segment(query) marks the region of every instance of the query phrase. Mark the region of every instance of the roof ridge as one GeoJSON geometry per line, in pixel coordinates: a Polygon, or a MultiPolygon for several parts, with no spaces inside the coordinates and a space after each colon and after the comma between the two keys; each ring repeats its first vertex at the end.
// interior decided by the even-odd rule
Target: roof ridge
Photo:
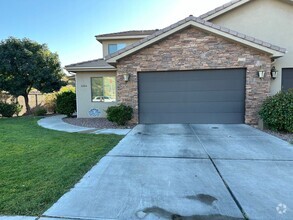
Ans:
{"type": "Polygon", "coordinates": [[[94,59],[85,61],[72,64],[66,65],[65,68],[68,67],[76,65],[83,64],[89,62],[97,61],[102,60],[104,60],[104,58],[97,58],[99,59],[94,59]]]}

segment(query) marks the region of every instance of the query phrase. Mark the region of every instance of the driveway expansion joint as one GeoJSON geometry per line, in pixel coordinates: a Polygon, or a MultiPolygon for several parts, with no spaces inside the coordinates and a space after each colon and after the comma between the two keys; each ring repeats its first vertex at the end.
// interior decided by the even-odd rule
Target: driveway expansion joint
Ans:
{"type": "Polygon", "coordinates": [[[120,157],[124,158],[122,157],[129,158],[146,158],[163,159],[187,159],[198,160],[196,159],[201,160],[209,160],[208,158],[204,157],[173,157],[169,156],[171,157],[165,156],[142,156],[126,155],[107,155],[104,157],[120,157]]]}
{"type": "Polygon", "coordinates": [[[198,140],[202,146],[208,156],[208,157],[216,171],[219,176],[224,184],[229,193],[239,209],[242,214],[244,218],[244,219],[248,219],[248,217],[243,208],[239,202],[236,197],[227,183],[224,179],[216,165],[211,157],[205,148],[204,144],[203,144],[198,136],[194,130],[191,125],[189,125],[191,129],[194,134],[194,135],[198,140]]]}
{"type": "Polygon", "coordinates": [[[240,202],[239,202],[234,194],[228,184],[225,180],[217,167],[212,158],[208,155],[211,162],[216,170],[216,171],[220,177],[223,182],[225,186],[229,192],[231,196],[235,202],[237,206],[240,210],[243,215],[244,219],[249,219],[247,215],[241,205],[240,202]]]}
{"type": "Polygon", "coordinates": [[[37,220],[48,220],[52,219],[53,220],[58,220],[56,219],[61,220],[115,220],[116,218],[115,219],[111,218],[96,217],[92,218],[82,217],[68,217],[56,216],[52,216],[42,215],[42,216],[36,219],[37,220]]]}
{"type": "Polygon", "coordinates": [[[286,160],[278,159],[246,159],[242,158],[236,159],[238,158],[234,159],[236,158],[216,158],[214,157],[211,159],[215,160],[232,161],[262,161],[267,162],[265,161],[270,162],[293,162],[293,160],[288,160],[284,159],[286,160]]]}

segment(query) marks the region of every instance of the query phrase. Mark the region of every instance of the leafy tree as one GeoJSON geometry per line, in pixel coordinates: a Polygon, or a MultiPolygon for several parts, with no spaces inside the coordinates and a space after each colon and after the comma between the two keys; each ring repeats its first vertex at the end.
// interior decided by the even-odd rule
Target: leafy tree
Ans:
{"type": "Polygon", "coordinates": [[[61,80],[64,74],[61,68],[60,62],[57,54],[49,51],[47,45],[38,43],[26,38],[20,39],[11,37],[0,42],[0,89],[8,92],[14,96],[24,96],[26,109],[29,114],[30,110],[28,95],[32,88],[34,88],[44,93],[52,92],[60,89],[65,83],[61,80]]]}

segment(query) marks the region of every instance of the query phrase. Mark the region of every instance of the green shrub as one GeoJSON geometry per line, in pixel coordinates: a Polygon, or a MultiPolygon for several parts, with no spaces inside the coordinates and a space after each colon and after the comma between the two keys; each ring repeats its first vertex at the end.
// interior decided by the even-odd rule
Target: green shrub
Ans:
{"type": "Polygon", "coordinates": [[[109,121],[117,123],[119,125],[125,125],[132,117],[133,111],[132,107],[124,105],[125,104],[121,104],[117,106],[113,106],[109,107],[106,111],[107,115],[107,118],[109,121]]]}
{"type": "Polygon", "coordinates": [[[72,85],[69,85],[61,87],[59,91],[58,92],[54,92],[45,94],[45,100],[44,107],[46,108],[47,112],[51,113],[55,113],[57,112],[56,107],[56,103],[57,95],[62,93],[71,91],[71,92],[75,93],[75,87],[71,86],[72,85]]]}
{"type": "Polygon", "coordinates": [[[6,103],[0,102],[0,115],[2,115],[2,117],[12,117],[17,111],[17,104],[13,103],[9,104],[11,103],[6,103]]]}
{"type": "Polygon", "coordinates": [[[33,112],[34,115],[37,116],[45,116],[47,114],[47,110],[43,107],[36,107],[33,112]]]}
{"type": "Polygon", "coordinates": [[[67,117],[72,117],[73,114],[76,110],[76,95],[75,93],[71,91],[67,91],[56,95],[56,110],[58,113],[67,115],[67,117]]]}
{"type": "Polygon", "coordinates": [[[45,101],[44,106],[47,110],[47,112],[54,113],[56,113],[56,93],[49,93],[45,95],[45,101]]]}
{"type": "Polygon", "coordinates": [[[262,105],[259,114],[263,120],[265,125],[266,126],[270,129],[274,130],[290,132],[293,132],[293,89],[291,89],[285,92],[280,92],[273,96],[267,98],[262,105]]]}

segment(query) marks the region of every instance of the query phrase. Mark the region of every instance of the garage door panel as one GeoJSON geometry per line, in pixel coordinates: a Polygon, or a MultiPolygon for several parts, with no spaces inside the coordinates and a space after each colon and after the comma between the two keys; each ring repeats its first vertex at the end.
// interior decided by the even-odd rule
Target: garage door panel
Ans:
{"type": "Polygon", "coordinates": [[[235,101],[239,101],[239,97],[244,98],[244,96],[243,91],[207,91],[185,92],[179,91],[181,92],[149,92],[140,94],[141,102],[142,103],[148,102],[149,103],[158,103],[162,102],[169,103],[173,103],[194,102],[201,102],[205,101],[216,102],[235,101]]]}
{"type": "Polygon", "coordinates": [[[194,74],[195,71],[186,72],[188,71],[186,71],[182,74],[183,71],[162,72],[161,71],[159,75],[154,76],[153,73],[155,72],[145,72],[140,76],[142,81],[147,82],[154,82],[154,77],[159,81],[166,81],[170,82],[175,81],[187,81],[192,80],[190,81],[207,80],[221,80],[229,77],[229,79],[239,79],[239,74],[234,74],[235,70],[236,69],[224,69],[222,70],[196,70],[197,74],[194,74]],[[170,74],[172,74],[172,77],[169,77],[170,74]]]}
{"type": "Polygon", "coordinates": [[[189,71],[165,72],[143,72],[138,74],[139,94],[139,117],[140,123],[230,123],[244,123],[245,77],[245,69],[227,69],[225,70],[211,70],[189,71]]]}
{"type": "Polygon", "coordinates": [[[153,103],[141,103],[141,109],[142,109],[140,113],[148,113],[152,114],[157,113],[161,113],[163,108],[165,113],[175,113],[180,112],[184,114],[187,113],[216,113],[220,112],[227,113],[233,113],[237,112],[241,113],[244,106],[243,102],[203,102],[199,103],[185,103],[181,106],[180,103],[158,103],[156,104],[156,108],[153,107],[153,103]]]}
{"type": "Polygon", "coordinates": [[[197,124],[236,124],[243,123],[243,113],[196,113],[198,114],[190,113],[181,114],[173,113],[167,113],[146,114],[141,114],[139,118],[143,118],[144,122],[142,123],[163,123],[161,124],[167,123],[165,124],[172,123],[180,123],[178,122],[179,120],[181,124],[182,123],[190,124],[188,123],[197,124]]]}
{"type": "Polygon", "coordinates": [[[229,81],[221,79],[222,80],[204,80],[192,81],[193,80],[186,81],[161,81],[149,82],[145,82],[141,85],[141,89],[144,90],[151,90],[155,92],[164,92],[168,91],[172,92],[181,91],[202,91],[211,90],[211,88],[214,90],[240,90],[238,89],[242,87],[242,82],[238,80],[237,79],[233,80],[230,79],[229,81]]]}

